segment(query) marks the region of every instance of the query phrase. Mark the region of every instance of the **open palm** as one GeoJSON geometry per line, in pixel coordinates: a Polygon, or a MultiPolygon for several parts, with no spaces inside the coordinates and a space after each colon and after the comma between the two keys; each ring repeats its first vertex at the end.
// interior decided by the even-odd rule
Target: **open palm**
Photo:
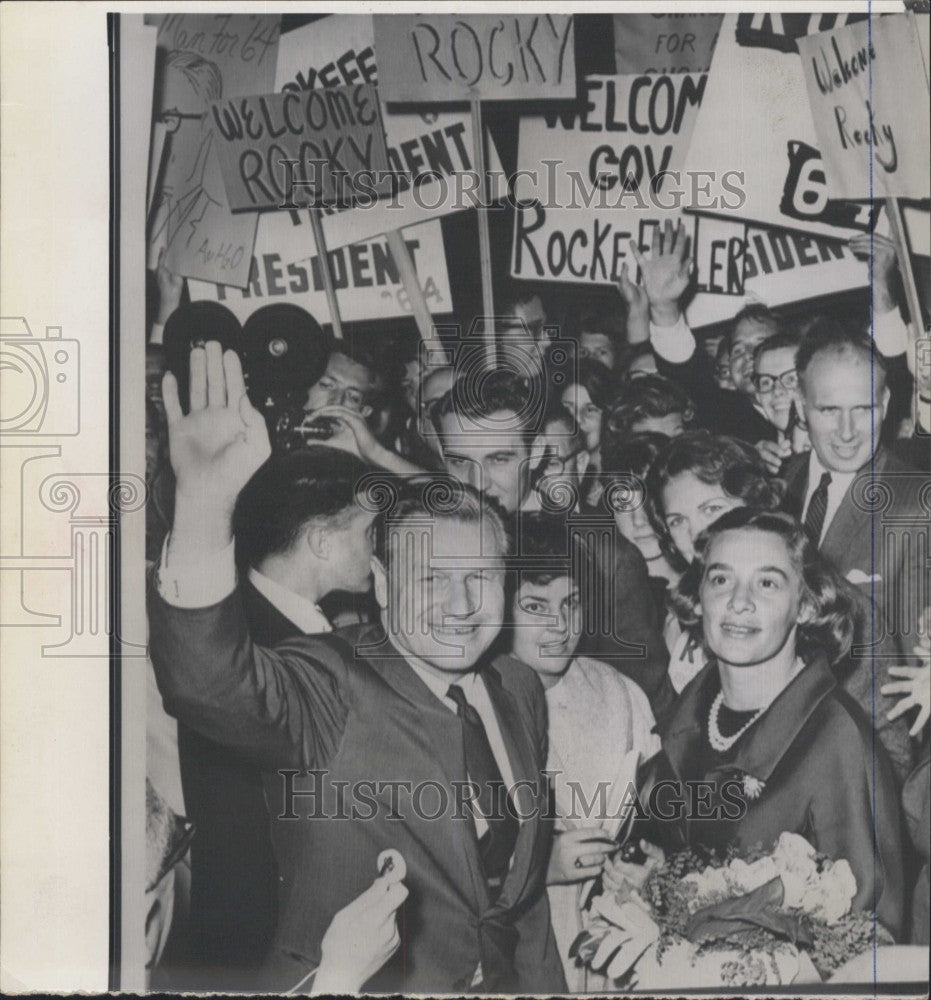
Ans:
{"type": "Polygon", "coordinates": [[[631,242],[631,252],[640,268],[643,287],[652,306],[677,304],[687,289],[691,280],[690,251],[690,240],[681,221],[675,228],[667,219],[662,235],[659,226],[655,227],[653,234],[650,259],[644,256],[635,243],[631,242]]]}
{"type": "Polygon", "coordinates": [[[177,381],[171,373],[166,374],[162,385],[168,424],[170,457],[176,480],[178,496],[196,501],[201,507],[216,506],[218,514],[229,510],[244,485],[270,455],[270,444],[264,420],[247,399],[239,357],[232,351],[222,352],[219,343],[211,340],[204,349],[195,348],[191,353],[190,372],[190,412],[184,415],[179,401],[177,381]]]}

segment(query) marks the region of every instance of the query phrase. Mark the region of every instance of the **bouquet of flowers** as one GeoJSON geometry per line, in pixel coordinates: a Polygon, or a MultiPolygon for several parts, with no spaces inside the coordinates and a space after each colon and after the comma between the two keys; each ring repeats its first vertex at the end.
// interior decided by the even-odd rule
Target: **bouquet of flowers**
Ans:
{"type": "Polygon", "coordinates": [[[625,884],[619,891],[595,897],[588,928],[574,941],[570,954],[578,963],[605,973],[620,986],[642,990],[769,985],[826,979],[841,964],[879,944],[892,944],[892,937],[874,922],[872,914],[849,910],[858,887],[848,862],[819,855],[803,837],[786,831],[768,853],[758,849],[739,856],[732,850],[722,857],[708,851],[691,849],[678,853],[650,871],[638,892],[625,884]]]}

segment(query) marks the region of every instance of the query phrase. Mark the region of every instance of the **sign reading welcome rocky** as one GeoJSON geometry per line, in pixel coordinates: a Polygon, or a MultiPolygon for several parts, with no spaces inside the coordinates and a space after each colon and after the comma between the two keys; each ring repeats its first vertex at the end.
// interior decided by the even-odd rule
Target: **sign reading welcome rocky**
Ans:
{"type": "Polygon", "coordinates": [[[315,207],[325,204],[347,204],[366,197],[370,202],[390,189],[387,154],[376,89],[367,83],[327,89],[239,98],[213,102],[210,109],[218,153],[231,209],[252,210],[291,207],[315,207]]]}

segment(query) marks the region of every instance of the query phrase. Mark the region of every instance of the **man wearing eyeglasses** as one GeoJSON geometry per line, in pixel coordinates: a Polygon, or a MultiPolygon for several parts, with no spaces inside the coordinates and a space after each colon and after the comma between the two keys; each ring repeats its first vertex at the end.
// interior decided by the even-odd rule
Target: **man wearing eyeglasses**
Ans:
{"type": "Polygon", "coordinates": [[[761,343],[756,350],[754,382],[758,406],[776,431],[776,440],[761,439],[755,446],[772,474],[778,475],[786,459],[810,448],[807,431],[800,417],[801,404],[798,391],[799,381],[794,360],[801,340],[796,334],[787,332],[774,335],[761,343]]]}

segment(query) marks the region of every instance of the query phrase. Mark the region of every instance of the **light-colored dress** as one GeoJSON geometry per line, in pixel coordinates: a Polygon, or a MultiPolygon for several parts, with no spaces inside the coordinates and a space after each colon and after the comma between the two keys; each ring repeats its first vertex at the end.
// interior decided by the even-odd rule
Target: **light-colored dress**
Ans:
{"type": "MultiPolygon", "coordinates": [[[[619,807],[629,787],[635,790],[638,761],[648,759],[661,748],[659,738],[651,731],[655,722],[646,695],[638,685],[604,662],[584,657],[576,657],[558,683],[546,691],[549,720],[549,750],[546,770],[556,773],[552,780],[555,793],[557,818],[555,826],[558,833],[581,827],[600,826],[608,836],[615,837],[620,826],[619,807]],[[589,816],[585,817],[586,803],[595,803],[589,816]]],[[[576,993],[608,988],[605,978],[578,967],[568,956],[569,947],[585,925],[581,905],[592,885],[588,882],[548,886],[553,929],[570,991],[576,993]]]]}

